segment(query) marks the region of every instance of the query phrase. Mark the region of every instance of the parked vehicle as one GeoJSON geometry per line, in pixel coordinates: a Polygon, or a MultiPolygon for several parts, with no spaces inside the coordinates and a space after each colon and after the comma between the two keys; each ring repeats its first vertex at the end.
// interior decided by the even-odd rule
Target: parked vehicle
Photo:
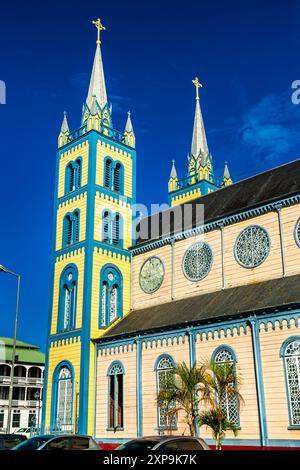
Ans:
{"type": "Polygon", "coordinates": [[[26,436],[28,438],[32,437],[36,432],[37,431],[36,429],[32,427],[27,427],[29,428],[21,428],[14,431],[13,434],[22,434],[26,436]]]}
{"type": "Polygon", "coordinates": [[[18,444],[23,442],[27,440],[27,436],[20,434],[0,434],[0,450],[10,450],[18,444]]]}
{"type": "Polygon", "coordinates": [[[129,441],[122,445],[117,447],[115,450],[126,451],[138,452],[151,451],[161,451],[165,452],[180,451],[197,451],[210,450],[209,446],[205,442],[203,439],[197,437],[183,436],[152,436],[138,439],[134,439],[129,441]]]}
{"type": "Polygon", "coordinates": [[[18,445],[14,448],[12,450],[20,451],[25,450],[52,450],[56,451],[67,450],[101,450],[97,444],[91,436],[83,435],[56,435],[50,434],[48,435],[38,435],[33,437],[29,439],[25,442],[18,445]]]}

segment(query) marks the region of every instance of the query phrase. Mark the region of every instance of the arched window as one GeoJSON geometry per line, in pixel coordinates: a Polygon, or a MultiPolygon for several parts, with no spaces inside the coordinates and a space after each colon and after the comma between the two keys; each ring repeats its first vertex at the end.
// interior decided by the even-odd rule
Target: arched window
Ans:
{"type": "Polygon", "coordinates": [[[292,426],[300,426],[300,336],[290,338],[284,342],[281,348],[281,356],[283,357],[285,370],[286,383],[289,414],[290,424],[292,426]]]}
{"type": "Polygon", "coordinates": [[[122,230],[122,219],[120,215],[118,213],[114,215],[112,222],[112,242],[114,245],[121,246],[122,244],[123,235],[122,230]]]}
{"type": "Polygon", "coordinates": [[[70,245],[79,241],[79,211],[75,210],[72,214],[67,214],[64,219],[63,228],[63,247],[70,245]]]}
{"type": "Polygon", "coordinates": [[[122,193],[123,191],[123,168],[121,164],[120,163],[116,163],[113,174],[113,189],[114,191],[122,193]]]}
{"type": "Polygon", "coordinates": [[[109,412],[108,421],[108,428],[116,430],[117,429],[122,429],[124,425],[124,375],[125,373],[123,365],[118,361],[114,361],[109,368],[108,373],[109,412]]]}
{"type": "Polygon", "coordinates": [[[76,310],[77,288],[77,269],[72,266],[68,266],[63,272],[61,276],[60,287],[59,311],[58,324],[57,326],[58,332],[61,331],[71,330],[75,328],[76,320],[76,310]]]}
{"type": "Polygon", "coordinates": [[[103,242],[107,243],[111,243],[112,237],[111,219],[111,215],[110,211],[107,210],[103,212],[103,232],[102,236],[103,242]]]}
{"type": "Polygon", "coordinates": [[[73,397],[73,380],[71,370],[67,366],[63,366],[57,373],[58,377],[56,378],[57,382],[57,388],[56,392],[57,394],[55,420],[53,424],[54,429],[58,431],[67,432],[72,432],[72,419],[73,397]]]}
{"type": "Polygon", "coordinates": [[[112,162],[110,159],[106,159],[105,161],[104,178],[104,186],[109,189],[113,188],[112,187],[112,162]]]}
{"type": "MultiPolygon", "coordinates": [[[[175,364],[172,358],[168,355],[163,355],[158,358],[155,365],[157,386],[157,393],[159,393],[162,389],[166,388],[168,381],[173,374],[175,364]]],[[[172,406],[171,404],[170,408],[165,406],[160,406],[157,408],[158,418],[158,429],[172,429],[176,428],[177,424],[176,416],[174,415],[172,416],[169,412],[172,406]]]]}
{"type": "Polygon", "coordinates": [[[78,158],[75,162],[71,162],[67,165],[65,175],[65,193],[73,192],[81,187],[81,184],[82,162],[81,158],[78,158]]]}
{"type": "MultiPolygon", "coordinates": [[[[235,423],[239,427],[239,405],[237,397],[234,388],[234,384],[230,384],[227,388],[222,397],[220,397],[222,409],[224,414],[229,422],[235,423]]],[[[235,354],[233,350],[227,346],[221,346],[215,350],[212,359],[216,364],[232,364],[234,368],[234,373],[236,373],[236,362],[237,362],[235,354]]]]}
{"type": "Polygon", "coordinates": [[[122,317],[122,276],[120,272],[116,267],[108,265],[103,267],[101,272],[100,279],[100,304],[99,327],[109,326],[116,318],[122,317]]]}

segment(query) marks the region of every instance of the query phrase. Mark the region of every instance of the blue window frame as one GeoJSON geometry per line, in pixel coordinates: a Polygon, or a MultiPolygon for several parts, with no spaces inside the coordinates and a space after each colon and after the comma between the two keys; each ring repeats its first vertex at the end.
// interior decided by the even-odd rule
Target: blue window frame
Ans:
{"type": "Polygon", "coordinates": [[[104,161],[104,187],[112,191],[119,192],[117,193],[123,194],[124,190],[124,168],[121,163],[117,161],[113,161],[107,156],[104,161]]]}
{"type": "Polygon", "coordinates": [[[68,361],[62,361],[56,368],[53,374],[53,381],[52,388],[53,392],[52,396],[51,413],[51,431],[69,432],[73,432],[73,407],[74,385],[74,370],[72,364],[68,361]]]}
{"type": "Polygon", "coordinates": [[[102,238],[103,242],[111,244],[116,246],[123,247],[123,220],[122,216],[118,213],[113,214],[107,209],[103,211],[102,220],[102,238]]]}
{"type": "Polygon", "coordinates": [[[284,365],[286,387],[287,395],[290,429],[300,429],[300,336],[294,336],[287,339],[283,344],[280,351],[280,354],[283,359],[284,365]]]}
{"type": "MultiPolygon", "coordinates": [[[[165,388],[170,377],[174,372],[175,363],[173,359],[170,355],[164,354],[157,358],[154,368],[156,372],[156,382],[157,396],[161,390],[165,388]]],[[[170,408],[175,407],[175,403],[169,407],[165,406],[157,406],[157,418],[158,428],[163,430],[166,429],[177,429],[177,419],[176,415],[169,415],[170,408]]]]}
{"type": "Polygon", "coordinates": [[[99,328],[105,327],[110,325],[114,321],[118,318],[122,317],[122,275],[118,268],[112,265],[106,265],[101,269],[100,280],[100,305],[99,324],[99,328]]]}
{"type": "Polygon", "coordinates": [[[82,163],[82,159],[79,157],[76,161],[72,161],[67,165],[65,173],[65,194],[67,194],[76,190],[80,188],[81,186],[82,163]]]}
{"type": "Polygon", "coordinates": [[[69,213],[64,217],[63,228],[63,247],[65,247],[73,244],[78,242],[79,240],[79,210],[75,210],[73,213],[69,213]]]}
{"type": "Polygon", "coordinates": [[[70,330],[75,329],[76,323],[77,292],[78,278],[78,271],[75,265],[68,265],[61,274],[60,285],[59,310],[57,328],[57,332],[69,331],[70,330]]]}
{"type": "Polygon", "coordinates": [[[108,370],[108,430],[118,430],[124,429],[124,379],[125,371],[123,366],[120,361],[114,361],[110,366],[108,370]]]}
{"type": "MultiPolygon", "coordinates": [[[[229,422],[233,422],[236,426],[240,427],[239,404],[238,399],[232,384],[228,386],[224,396],[220,397],[222,409],[224,414],[229,422]]],[[[212,361],[220,365],[225,364],[232,364],[234,367],[234,373],[236,373],[236,369],[237,359],[236,355],[233,349],[226,345],[222,345],[217,348],[214,352],[212,356],[212,361]]]]}

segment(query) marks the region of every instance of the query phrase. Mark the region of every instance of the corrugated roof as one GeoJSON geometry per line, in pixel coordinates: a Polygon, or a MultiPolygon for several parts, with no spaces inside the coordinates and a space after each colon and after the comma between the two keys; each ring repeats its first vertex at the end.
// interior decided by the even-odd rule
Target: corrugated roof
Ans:
{"type": "Polygon", "coordinates": [[[200,295],[132,311],[107,333],[101,337],[98,341],[136,334],[148,331],[182,327],[190,324],[205,323],[248,314],[252,312],[258,313],[272,309],[287,308],[291,306],[300,305],[300,275],[276,279],[263,282],[241,286],[200,295]]]}
{"type": "MultiPolygon", "coordinates": [[[[197,214],[195,209],[197,205],[204,204],[204,223],[206,223],[268,203],[290,196],[300,193],[300,159],[292,162],[267,171],[230,185],[188,202],[194,208],[192,222],[189,227],[185,221],[185,229],[197,226],[197,214]]],[[[153,240],[157,240],[167,236],[171,233],[177,233],[173,220],[168,214],[175,210],[182,210],[184,203],[161,213],[155,214],[144,219],[137,225],[136,246],[139,246],[153,240]],[[162,224],[162,213],[166,220],[171,220],[171,224],[162,224]],[[156,226],[156,231],[152,229],[156,226]]]]}
{"type": "MultiPolygon", "coordinates": [[[[45,363],[45,354],[39,351],[39,347],[22,341],[17,340],[16,345],[16,362],[19,363],[39,364],[42,365],[45,363]]],[[[0,361],[12,362],[13,342],[13,338],[0,337],[0,361]]]]}

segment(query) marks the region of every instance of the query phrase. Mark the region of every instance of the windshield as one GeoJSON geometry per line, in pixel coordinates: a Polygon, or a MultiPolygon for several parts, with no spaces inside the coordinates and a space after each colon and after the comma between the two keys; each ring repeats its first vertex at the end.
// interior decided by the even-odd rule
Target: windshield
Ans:
{"type": "Polygon", "coordinates": [[[36,450],[42,445],[49,440],[53,438],[49,436],[50,437],[34,437],[23,442],[14,447],[13,450],[36,450]]]}
{"type": "Polygon", "coordinates": [[[123,451],[123,450],[136,452],[140,451],[151,450],[158,442],[159,441],[151,440],[136,440],[134,441],[130,441],[116,448],[115,450],[119,450],[123,451]]]}

